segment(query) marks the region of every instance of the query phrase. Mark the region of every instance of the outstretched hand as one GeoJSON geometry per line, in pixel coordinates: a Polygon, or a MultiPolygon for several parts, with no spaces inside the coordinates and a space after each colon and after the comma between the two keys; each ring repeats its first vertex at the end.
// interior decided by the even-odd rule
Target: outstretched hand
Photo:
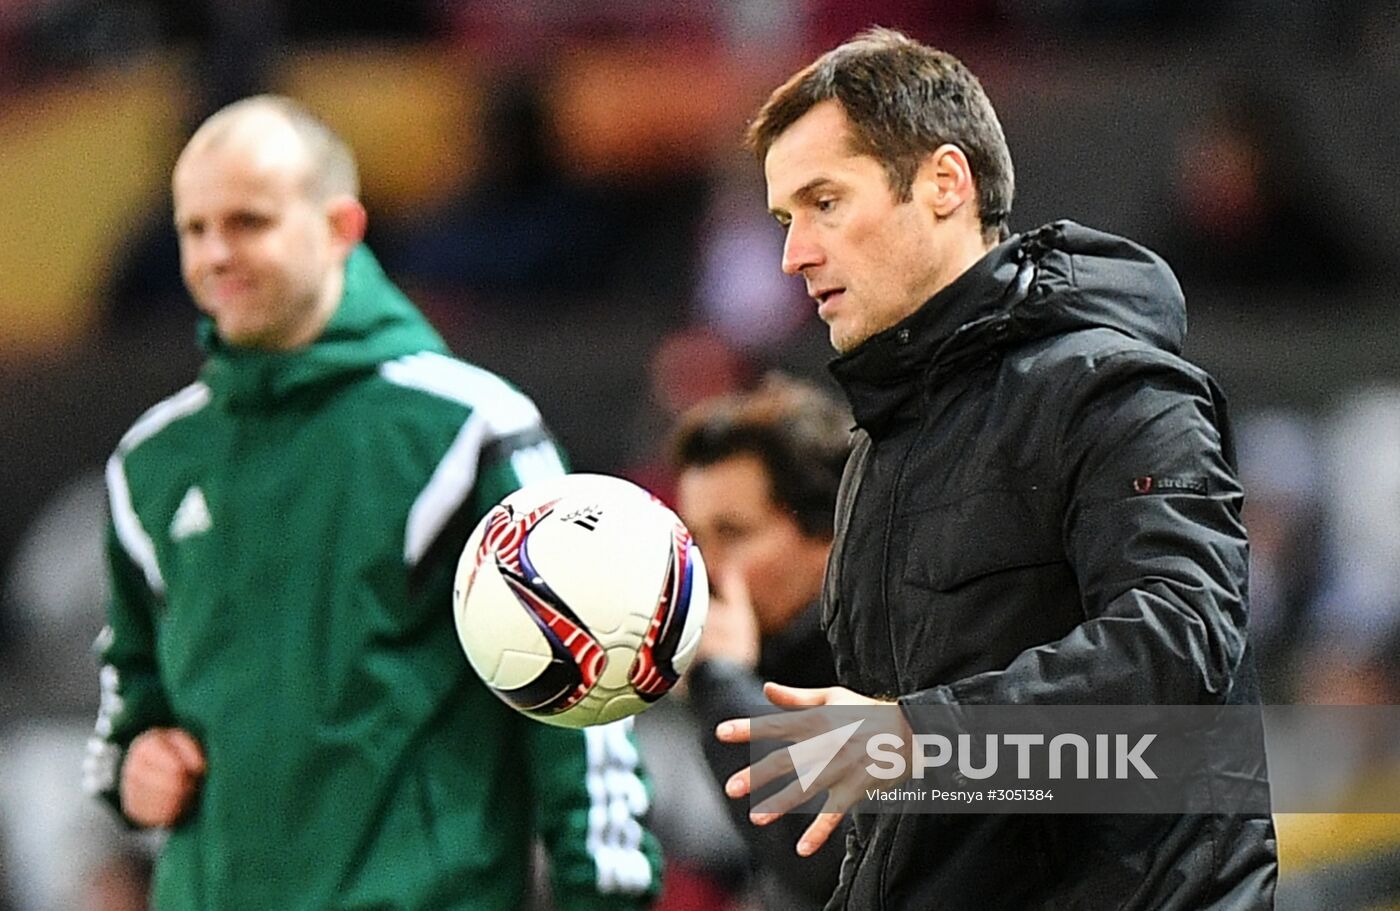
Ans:
{"type": "MultiPolygon", "coordinates": [[[[806,802],[814,793],[825,789],[828,793],[821,812],[798,840],[797,854],[810,857],[828,840],[850,808],[866,797],[869,790],[883,790],[894,786],[898,781],[871,776],[866,745],[870,738],[882,734],[896,735],[901,750],[907,754],[913,735],[900,710],[874,713],[860,722],[860,736],[850,736],[817,776],[805,786],[796,778],[776,793],[763,799],[750,813],[751,822],[765,826],[806,802]]],[[[894,706],[890,703],[867,697],[842,687],[794,688],[767,682],[764,694],[776,707],[819,710],[824,707],[894,706]]],[[[776,739],[798,744],[840,728],[840,719],[830,712],[802,711],[763,717],[762,740],[776,739]]],[[[783,776],[795,774],[792,749],[776,750],[730,777],[724,788],[730,798],[744,798],[783,776]]],[[[752,719],[742,718],[724,721],[716,728],[717,739],[727,743],[747,743],[753,739],[752,719]]]]}

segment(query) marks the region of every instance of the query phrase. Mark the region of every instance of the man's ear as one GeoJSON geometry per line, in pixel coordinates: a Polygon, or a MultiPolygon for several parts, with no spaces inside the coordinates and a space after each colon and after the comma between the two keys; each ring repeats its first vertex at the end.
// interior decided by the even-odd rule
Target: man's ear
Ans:
{"type": "Polygon", "coordinates": [[[916,201],[925,206],[940,220],[950,217],[970,202],[975,210],[976,190],[971,167],[963,150],[955,144],[944,143],[925,159],[915,176],[914,193],[916,201]]]}
{"type": "Polygon", "coordinates": [[[367,213],[362,203],[354,197],[347,195],[332,197],[326,204],[326,212],[331,231],[332,242],[338,248],[342,248],[345,255],[364,239],[367,226],[367,213]]]}

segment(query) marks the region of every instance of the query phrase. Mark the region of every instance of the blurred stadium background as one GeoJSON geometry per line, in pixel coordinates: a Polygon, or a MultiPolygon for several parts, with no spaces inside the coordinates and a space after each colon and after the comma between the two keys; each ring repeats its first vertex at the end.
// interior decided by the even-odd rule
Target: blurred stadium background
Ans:
{"type": "MultiPolygon", "coordinates": [[[[1253,546],[1253,630],[1270,702],[1395,703],[1400,686],[1400,353],[1400,4],[1375,0],[460,0],[336,3],[328,0],[0,0],[0,564],[0,911],[138,907],[148,843],[123,834],[75,797],[83,738],[97,707],[91,642],[101,623],[101,467],[120,434],[145,407],[186,383],[198,367],[193,311],[180,285],[168,197],[168,170],[191,127],[222,103],[258,90],[298,95],[347,137],[360,156],[372,246],[462,355],[508,376],[533,395],[581,469],[623,474],[668,494],[662,444],[670,419],[687,404],[779,368],[825,381],[826,335],[797,283],[778,274],[781,233],[765,213],[760,172],[737,145],[745,121],[770,88],[811,56],[872,22],[894,26],[959,55],[981,76],[1007,131],[1019,179],[1013,231],[1065,216],[1136,238],[1168,256],[1187,291],[1192,325],[1187,352],[1225,385],[1237,419],[1253,546]]],[[[1400,908],[1400,823],[1390,816],[1284,818],[1285,907],[1400,908]]],[[[663,908],[728,908],[742,878],[718,813],[680,783],[700,770],[681,706],[644,715],[643,733],[658,780],[658,823],[677,863],[663,908]]],[[[1400,787],[1395,754],[1383,752],[1334,776],[1333,788],[1400,787]]]]}

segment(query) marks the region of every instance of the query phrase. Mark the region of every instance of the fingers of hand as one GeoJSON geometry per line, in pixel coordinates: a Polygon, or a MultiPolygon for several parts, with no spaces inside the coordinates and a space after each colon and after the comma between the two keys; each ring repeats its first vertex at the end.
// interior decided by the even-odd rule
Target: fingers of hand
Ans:
{"type": "MultiPolygon", "coordinates": [[[[868,781],[860,756],[848,744],[829,761],[817,776],[804,785],[800,778],[793,778],[780,790],[762,799],[749,816],[755,823],[763,825],[804,804],[816,794],[829,791],[823,811],[838,811],[843,812],[859,800],[868,781]]],[[[773,753],[752,767],[753,787],[759,788],[783,775],[797,774],[789,750],[780,750],[773,753]]]]}
{"type": "Polygon", "coordinates": [[[750,793],[756,788],[761,788],[782,775],[793,773],[793,762],[787,749],[778,749],[771,752],[752,765],[741,770],[729,778],[725,786],[726,793],[731,797],[741,797],[750,793]]]}
{"type": "Polygon", "coordinates": [[[750,767],[752,788],[761,788],[783,776],[794,774],[795,770],[792,756],[790,750],[786,748],[772,750],[750,767]]]}
{"type": "Polygon", "coordinates": [[[801,710],[776,711],[758,716],[752,720],[748,740],[753,741],[770,741],[795,744],[827,733],[841,726],[847,720],[831,710],[820,708],[809,708],[801,710]]]}
{"type": "Polygon", "coordinates": [[[729,743],[746,743],[750,741],[751,733],[751,726],[750,719],[742,718],[728,720],[720,723],[716,729],[716,738],[722,742],[729,743]]]}
{"type": "Polygon", "coordinates": [[[172,750],[178,755],[181,762],[187,770],[196,775],[202,775],[205,770],[205,758],[200,744],[186,731],[179,729],[171,729],[167,735],[167,741],[172,750]]]}
{"type": "Polygon", "coordinates": [[[192,799],[197,787],[197,780],[183,776],[151,777],[138,771],[128,775],[124,772],[121,791],[122,805],[127,815],[140,824],[150,826],[168,826],[177,821],[192,799]]]}
{"type": "Polygon", "coordinates": [[[786,686],[768,681],[764,687],[764,695],[775,705],[789,707],[809,707],[825,705],[831,688],[820,688],[806,689],[786,686]]]}
{"type": "Polygon", "coordinates": [[[746,579],[740,566],[736,564],[730,564],[725,570],[720,581],[725,600],[736,609],[741,609],[751,614],[752,608],[751,598],[746,579]]]}
{"type": "MultiPolygon", "coordinates": [[[[869,774],[862,740],[854,739],[845,744],[826,763],[819,773],[804,785],[800,777],[788,782],[782,789],[760,801],[750,818],[758,824],[765,824],[802,805],[822,791],[828,792],[823,811],[843,813],[864,798],[866,789],[876,786],[869,774]]],[[[752,767],[754,788],[762,788],[766,783],[782,774],[795,773],[790,750],[776,751],[752,767]],[[775,759],[770,767],[763,766],[769,759],[775,759]]]]}
{"type": "Polygon", "coordinates": [[[759,636],[756,618],[746,596],[742,599],[731,599],[727,594],[723,597],[712,596],[705,626],[700,642],[698,653],[700,657],[707,658],[719,656],[751,668],[757,664],[759,649],[759,636]]]}
{"type": "Polygon", "coordinates": [[[819,849],[830,837],[832,833],[836,830],[845,814],[844,812],[824,812],[819,814],[804,832],[797,845],[797,852],[800,856],[809,857],[819,849]]]}
{"type": "Polygon", "coordinates": [[[751,767],[746,767],[730,777],[725,784],[725,793],[732,798],[739,798],[751,793],[751,767]]]}
{"type": "Polygon", "coordinates": [[[765,798],[750,811],[750,820],[758,825],[767,825],[810,799],[811,793],[803,789],[799,780],[795,779],[776,793],[765,798]]]}
{"type": "Polygon", "coordinates": [[[132,819],[144,825],[165,826],[175,822],[191,801],[204,770],[203,754],[196,741],[185,732],[171,729],[153,729],[136,738],[129,749],[122,770],[120,791],[123,808],[132,819]]]}
{"type": "Polygon", "coordinates": [[[202,751],[188,733],[175,729],[151,729],[138,736],[132,743],[128,751],[126,765],[147,774],[176,776],[183,775],[196,775],[202,773],[204,765],[202,751]]]}

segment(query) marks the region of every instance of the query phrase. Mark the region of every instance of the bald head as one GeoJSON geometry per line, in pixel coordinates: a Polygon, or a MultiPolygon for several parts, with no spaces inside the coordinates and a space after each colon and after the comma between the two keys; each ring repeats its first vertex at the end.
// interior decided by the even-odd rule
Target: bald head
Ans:
{"type": "Polygon", "coordinates": [[[209,152],[236,152],[248,155],[256,165],[282,171],[301,180],[309,199],[320,203],[337,196],[359,196],[358,169],[350,149],[326,124],[297,102],[283,96],[261,95],[234,102],[209,117],[196,131],[180,156],[180,163],[209,152]]]}
{"type": "Polygon", "coordinates": [[[367,216],[357,197],[354,161],[344,143],[305,109],[287,99],[261,95],[228,106],[206,121],[190,140],[175,167],[172,182],[175,223],[180,242],[182,272],[196,304],[213,319],[220,337],[231,345],[272,350],[291,350],[315,341],[337,307],[343,291],[346,261],[364,236],[367,216]]]}

